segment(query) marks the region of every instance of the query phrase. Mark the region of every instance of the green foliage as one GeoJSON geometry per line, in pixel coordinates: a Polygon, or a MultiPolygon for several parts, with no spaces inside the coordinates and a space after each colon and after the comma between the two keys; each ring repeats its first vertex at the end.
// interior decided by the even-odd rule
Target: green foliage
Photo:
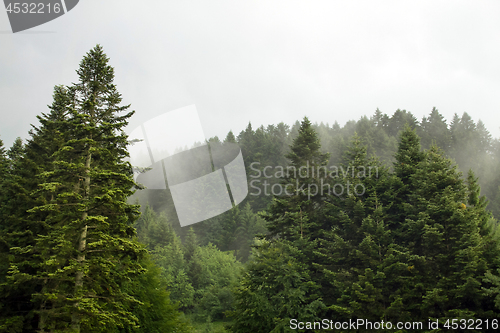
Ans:
{"type": "Polygon", "coordinates": [[[231,293],[231,288],[236,284],[241,269],[241,265],[236,259],[232,253],[222,252],[210,243],[208,246],[198,247],[192,258],[192,273],[193,285],[196,291],[196,305],[194,310],[198,318],[203,320],[209,317],[213,319],[223,319],[226,312],[232,309],[233,303],[233,297],[231,293]]]}
{"type": "Polygon", "coordinates": [[[79,82],[71,87],[57,86],[54,91],[54,100],[49,114],[39,117],[41,126],[30,132],[31,138],[24,148],[18,140],[8,154],[10,160],[5,188],[8,201],[3,205],[0,228],[2,243],[1,256],[8,259],[7,265],[1,267],[0,290],[2,300],[2,313],[0,317],[0,331],[45,332],[95,332],[119,330],[134,331],[140,328],[140,317],[153,331],[162,327],[181,327],[176,309],[170,305],[165,293],[154,295],[159,284],[157,271],[145,260],[146,250],[134,240],[135,230],[132,225],[138,216],[138,207],[126,203],[134,185],[131,165],[123,160],[127,155],[127,137],[123,130],[134,112],[118,115],[129,107],[120,105],[121,97],[113,83],[114,72],[100,46],[96,46],[84,57],[78,70],[79,82]],[[160,314],[148,311],[153,317],[146,318],[144,307],[151,306],[154,297],[163,299],[154,301],[154,305],[167,312],[160,314]],[[133,288],[142,282],[152,288],[141,293],[133,288]],[[137,297],[145,297],[145,303],[137,297]]]}
{"type": "Polygon", "coordinates": [[[176,234],[168,220],[163,213],[157,214],[152,210],[150,206],[146,206],[145,211],[137,221],[135,225],[138,232],[138,238],[146,245],[150,252],[152,260],[160,267],[161,275],[165,282],[171,298],[173,301],[178,302],[181,309],[187,309],[193,307],[194,295],[194,289],[188,275],[189,271],[189,265],[184,257],[184,250],[179,237],[176,234]]]}
{"type": "Polygon", "coordinates": [[[319,213],[323,204],[324,195],[310,192],[312,185],[320,185],[321,178],[325,176],[324,170],[318,168],[326,166],[328,155],[320,152],[319,140],[308,119],[305,117],[288,155],[292,167],[297,171],[283,177],[284,186],[290,184],[289,195],[275,198],[266,212],[261,215],[266,219],[269,232],[268,241],[261,240],[253,255],[253,259],[249,262],[241,286],[235,290],[236,308],[232,315],[235,321],[232,329],[239,332],[281,332],[285,330],[290,319],[294,318],[314,320],[320,317],[321,313],[326,307],[320,298],[319,283],[313,279],[314,273],[311,259],[317,257],[315,250],[318,223],[321,222],[319,213]],[[316,174],[311,173],[314,168],[316,174]]]}
{"type": "MultiPolygon", "coordinates": [[[[152,333],[175,332],[192,332],[192,328],[188,324],[175,305],[171,303],[169,294],[167,291],[167,282],[161,276],[161,269],[150,259],[146,256],[141,263],[146,272],[137,279],[125,284],[123,288],[129,290],[132,296],[141,301],[141,304],[136,305],[129,309],[137,318],[140,326],[136,328],[126,327],[115,332],[137,332],[152,333]]],[[[107,328],[103,331],[110,332],[107,328]]]]}
{"type": "Polygon", "coordinates": [[[282,123],[254,129],[250,125],[236,137],[231,131],[222,142],[216,137],[208,140],[212,151],[222,151],[235,142],[241,147],[249,181],[286,187],[288,193],[275,196],[251,193],[244,203],[218,216],[184,229],[179,226],[169,190],[146,190],[134,196],[145,208],[140,218],[137,206],[129,204],[134,186],[130,164],[124,162],[128,142],[123,130],[133,113],[124,106],[114,84],[114,71],[99,45],[84,57],[77,72],[80,82],[69,87],[55,86],[50,112],[37,117],[41,125],[30,130],[31,138],[24,143],[19,138],[8,151],[0,144],[0,332],[183,332],[192,331],[178,310],[186,311],[197,323],[197,331],[226,331],[220,325],[231,313],[233,332],[289,332],[289,320],[314,321],[324,318],[405,321],[458,318],[496,318],[500,310],[500,230],[494,216],[500,215],[500,142],[493,139],[481,121],[474,122],[468,114],[456,115],[449,125],[436,108],[419,122],[410,112],[398,109],[390,116],[377,109],[373,115],[343,125],[313,124],[306,118],[290,127],[282,123]],[[326,190],[342,184],[344,191],[338,195],[326,190]],[[275,167],[289,168],[293,172],[277,173],[275,167]],[[465,178],[459,170],[469,171],[465,178]]]}
{"type": "Polygon", "coordinates": [[[278,236],[291,241],[299,238],[309,237],[312,230],[320,220],[314,215],[319,211],[317,207],[323,205],[323,185],[322,181],[326,174],[326,166],[328,159],[328,154],[321,153],[319,139],[309,120],[305,117],[301,124],[298,136],[294,140],[287,157],[290,161],[290,166],[282,180],[282,185],[288,192],[293,194],[274,198],[268,210],[262,215],[267,222],[269,233],[268,237],[278,236]]]}
{"type": "Polygon", "coordinates": [[[148,205],[142,216],[137,220],[138,238],[144,240],[151,252],[152,260],[160,267],[162,276],[166,283],[167,289],[170,293],[170,298],[177,303],[183,311],[194,313],[194,318],[198,321],[204,322],[209,318],[213,320],[220,320],[225,318],[225,312],[231,310],[233,306],[233,297],[230,290],[238,280],[238,275],[241,269],[241,264],[231,252],[223,252],[210,243],[206,246],[200,246],[194,228],[190,228],[183,245],[165,215],[155,213],[148,205]]]}
{"type": "Polygon", "coordinates": [[[171,243],[165,246],[158,246],[152,251],[152,255],[154,262],[162,268],[162,275],[166,281],[172,299],[180,303],[181,308],[189,308],[193,306],[195,292],[188,275],[189,266],[186,263],[179,238],[176,235],[171,243]]]}
{"type": "Polygon", "coordinates": [[[321,320],[320,316],[325,307],[321,299],[318,285],[311,280],[310,261],[305,254],[289,241],[280,240],[275,242],[261,241],[254,254],[253,260],[248,263],[239,286],[234,291],[236,300],[235,310],[229,314],[233,318],[232,331],[237,332],[286,332],[290,319],[301,321],[313,321],[321,320]]]}
{"type": "MultiPolygon", "coordinates": [[[[486,210],[487,201],[480,196],[477,178],[470,172],[466,182],[453,164],[436,145],[422,153],[417,132],[407,125],[402,130],[393,170],[388,169],[375,159],[369,159],[361,138],[355,134],[345,152],[342,166],[343,170],[354,170],[325,181],[339,182],[350,188],[363,187],[363,194],[357,194],[352,190],[340,194],[316,195],[291,195],[276,197],[265,213],[271,236],[256,248],[252,259],[248,264],[239,287],[235,289],[236,307],[233,313],[235,332],[275,331],[279,332],[287,330],[291,317],[303,322],[325,317],[340,320],[368,319],[374,321],[417,321],[426,318],[438,319],[443,323],[450,318],[498,318],[498,277],[493,274],[498,268],[498,238],[490,215],[486,210]],[[371,169],[377,170],[376,175],[367,176],[362,170],[371,169]],[[287,290],[286,285],[295,287],[287,290]]],[[[301,127],[292,147],[292,165],[304,165],[305,158],[320,149],[315,140],[305,140],[300,138],[315,136],[306,126],[301,127]]],[[[306,175],[299,180],[308,186],[318,181],[306,175]]],[[[406,117],[403,111],[399,118],[406,117]]],[[[378,122],[385,121],[380,116],[378,122]]]]}

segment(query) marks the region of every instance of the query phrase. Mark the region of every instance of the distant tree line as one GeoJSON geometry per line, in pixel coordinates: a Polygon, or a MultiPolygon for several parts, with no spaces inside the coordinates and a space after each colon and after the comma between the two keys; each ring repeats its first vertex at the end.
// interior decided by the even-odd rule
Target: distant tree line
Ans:
{"type": "Polygon", "coordinates": [[[100,45],[86,53],[77,71],[79,82],[70,86],[56,86],[49,111],[37,117],[41,125],[33,128],[25,144],[18,138],[8,150],[0,144],[0,332],[196,332],[202,327],[206,332],[290,332],[290,321],[313,322],[328,318],[340,321],[360,319],[391,322],[437,320],[444,326],[451,318],[500,320],[500,275],[499,234],[496,217],[500,216],[500,143],[490,135],[481,121],[474,122],[468,114],[455,115],[449,124],[435,108],[420,121],[403,109],[390,116],[377,109],[373,115],[344,124],[312,124],[307,117],[291,126],[281,123],[255,129],[250,125],[236,136],[231,130],[223,140],[215,137],[207,141],[212,150],[223,152],[225,145],[236,143],[241,147],[250,188],[246,201],[220,215],[181,229],[169,190],[146,190],[133,181],[133,166],[126,162],[130,142],[123,130],[133,113],[123,101],[113,82],[115,73],[100,45]],[[254,189],[265,185],[269,189],[280,189],[279,193],[256,193],[254,189]],[[297,171],[289,173],[274,172],[281,167],[297,171]],[[335,193],[330,190],[341,184],[343,191],[335,193]],[[331,174],[332,168],[351,171],[331,174]],[[227,327],[212,325],[223,321],[227,327]]]}
{"type": "MultiPolygon", "coordinates": [[[[374,322],[416,322],[439,321],[441,329],[452,327],[451,320],[458,318],[470,323],[478,318],[486,318],[497,325],[500,313],[499,241],[497,224],[486,208],[487,200],[480,194],[477,178],[471,170],[464,178],[441,149],[434,145],[423,151],[416,130],[407,125],[401,129],[392,168],[388,168],[375,157],[369,157],[361,137],[355,133],[345,149],[340,164],[344,167],[376,166],[380,169],[377,178],[348,173],[332,180],[323,173],[312,177],[307,168],[327,165],[332,158],[320,149],[320,139],[307,117],[301,124],[287,157],[292,165],[304,172],[296,178],[284,177],[279,181],[289,184],[297,184],[294,195],[273,196],[271,204],[261,214],[267,222],[268,234],[257,241],[239,286],[235,290],[235,307],[231,329],[235,332],[293,332],[292,322],[310,323],[302,331],[314,331],[312,324],[328,318],[341,322],[363,320],[374,322]],[[349,183],[354,187],[362,184],[366,190],[363,195],[357,195],[352,191],[337,195],[309,191],[322,180],[349,183]]],[[[357,327],[356,332],[371,331],[365,327],[357,327]]],[[[482,332],[492,329],[482,325],[482,332]]]]}

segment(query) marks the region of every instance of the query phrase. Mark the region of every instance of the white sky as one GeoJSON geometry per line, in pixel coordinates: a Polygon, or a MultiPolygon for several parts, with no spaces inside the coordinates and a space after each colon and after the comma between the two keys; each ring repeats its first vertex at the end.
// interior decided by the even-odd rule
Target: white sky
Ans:
{"type": "Polygon", "coordinates": [[[454,113],[468,112],[475,121],[482,119],[494,137],[500,137],[500,1],[289,1],[154,1],[82,0],[74,9],[58,19],[21,33],[12,34],[5,9],[0,8],[0,137],[8,147],[18,135],[25,139],[31,123],[37,123],[36,115],[47,111],[46,105],[52,103],[53,86],[77,81],[76,70],[83,56],[98,43],[102,45],[115,71],[118,90],[137,113],[131,121],[130,129],[167,111],[193,104],[197,107],[206,135],[224,137],[231,128],[237,134],[251,121],[254,127],[282,122],[290,124],[306,115],[314,122],[343,123],[349,120],[372,115],[376,108],[390,115],[398,108],[411,111],[419,120],[435,107],[450,121],[454,113]]]}

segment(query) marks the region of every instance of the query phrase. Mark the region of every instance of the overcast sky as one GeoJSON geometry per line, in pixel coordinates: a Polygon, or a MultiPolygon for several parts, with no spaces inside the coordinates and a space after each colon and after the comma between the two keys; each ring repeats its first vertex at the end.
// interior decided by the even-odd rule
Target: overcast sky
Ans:
{"type": "Polygon", "coordinates": [[[137,113],[131,121],[130,129],[162,113],[192,104],[196,105],[207,136],[225,136],[231,129],[237,134],[251,122],[254,127],[282,122],[290,124],[306,115],[314,122],[341,123],[366,115],[371,116],[377,107],[389,115],[399,108],[411,111],[419,120],[435,107],[449,120],[456,113],[468,112],[475,121],[482,119],[495,138],[500,136],[500,1],[284,1],[167,1],[81,0],[75,8],[60,18],[23,32],[12,34],[5,9],[0,7],[0,137],[8,147],[16,137],[26,138],[30,125],[52,100],[53,86],[60,84],[68,85],[77,81],[76,70],[83,56],[98,43],[102,45],[115,71],[118,90],[137,113]]]}

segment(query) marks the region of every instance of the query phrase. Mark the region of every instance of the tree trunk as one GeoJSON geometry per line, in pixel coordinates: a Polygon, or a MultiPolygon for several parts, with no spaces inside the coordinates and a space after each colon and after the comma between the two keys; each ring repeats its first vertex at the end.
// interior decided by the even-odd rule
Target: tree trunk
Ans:
{"type": "MultiPolygon", "coordinates": [[[[76,273],[75,282],[75,296],[77,296],[79,291],[83,288],[83,264],[85,260],[85,256],[84,252],[86,248],[86,241],[88,226],[86,223],[81,230],[80,239],[78,246],[78,253],[77,261],[80,266],[76,273]]],[[[84,193],[83,200],[87,201],[89,197],[90,187],[90,175],[91,155],[90,151],[87,156],[86,161],[85,169],[86,175],[84,181],[84,193]]],[[[76,332],[80,332],[80,319],[76,309],[79,305],[78,301],[74,304],[75,308],[74,312],[75,311],[72,315],[72,327],[76,332]]],[[[86,220],[88,215],[88,211],[84,211],[82,215],[82,221],[86,220]]]]}

